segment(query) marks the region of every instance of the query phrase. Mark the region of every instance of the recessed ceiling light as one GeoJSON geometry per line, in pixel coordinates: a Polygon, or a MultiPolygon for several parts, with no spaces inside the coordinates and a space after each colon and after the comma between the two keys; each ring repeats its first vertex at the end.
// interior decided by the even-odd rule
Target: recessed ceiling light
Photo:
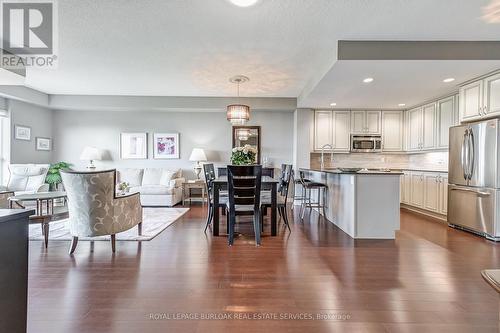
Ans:
{"type": "Polygon", "coordinates": [[[230,0],[230,2],[237,6],[242,7],[248,7],[256,4],[259,0],[230,0]]]}
{"type": "Polygon", "coordinates": [[[442,81],[445,83],[449,83],[455,81],[455,78],[447,78],[442,81]]]}
{"type": "Polygon", "coordinates": [[[397,105],[400,107],[403,107],[407,105],[405,103],[401,103],[397,105]]]}
{"type": "Polygon", "coordinates": [[[366,78],[362,81],[365,83],[370,83],[374,81],[374,79],[370,77],[366,78]]]}
{"type": "Polygon", "coordinates": [[[329,104],[331,105],[329,106],[335,106],[338,104],[334,102],[329,104]]]}

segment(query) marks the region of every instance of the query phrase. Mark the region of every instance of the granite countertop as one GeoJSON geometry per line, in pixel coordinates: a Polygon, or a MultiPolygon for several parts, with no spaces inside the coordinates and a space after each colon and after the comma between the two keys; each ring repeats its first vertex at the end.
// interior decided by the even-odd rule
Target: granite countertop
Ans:
{"type": "Polygon", "coordinates": [[[34,214],[36,210],[30,209],[0,209],[0,223],[7,222],[16,219],[25,217],[29,217],[29,216],[34,214]]]}
{"type": "Polygon", "coordinates": [[[383,171],[385,170],[366,170],[366,169],[355,172],[350,172],[342,171],[336,168],[326,168],[322,170],[323,169],[307,168],[299,168],[302,170],[307,171],[322,172],[334,174],[349,174],[353,175],[357,174],[362,175],[401,175],[402,173],[401,171],[397,170],[383,171]]]}

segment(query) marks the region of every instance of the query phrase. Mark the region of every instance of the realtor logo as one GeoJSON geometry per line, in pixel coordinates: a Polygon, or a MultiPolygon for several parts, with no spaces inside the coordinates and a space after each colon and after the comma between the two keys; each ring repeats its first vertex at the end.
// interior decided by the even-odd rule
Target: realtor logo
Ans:
{"type": "Polygon", "coordinates": [[[2,35],[2,52],[1,67],[11,68],[32,66],[41,67],[54,67],[54,61],[58,58],[55,54],[56,46],[56,31],[57,25],[56,16],[56,2],[50,0],[34,2],[8,0],[1,1],[2,35]]]}

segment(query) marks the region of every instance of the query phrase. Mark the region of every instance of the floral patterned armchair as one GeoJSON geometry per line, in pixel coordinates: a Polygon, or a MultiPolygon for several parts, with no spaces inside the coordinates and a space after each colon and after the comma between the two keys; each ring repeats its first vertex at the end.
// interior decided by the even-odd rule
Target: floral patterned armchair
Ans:
{"type": "Polygon", "coordinates": [[[96,236],[111,235],[112,251],[115,252],[115,234],[132,228],[138,225],[138,231],[141,235],[142,219],[142,208],[139,197],[139,193],[136,193],[124,196],[116,196],[115,184],[116,182],[116,170],[108,170],[106,171],[78,172],[74,171],[61,171],[62,180],[67,193],[69,216],[69,226],[70,232],[73,237],[70,249],[70,254],[74,252],[78,241],[78,237],[91,237],[96,236]]]}

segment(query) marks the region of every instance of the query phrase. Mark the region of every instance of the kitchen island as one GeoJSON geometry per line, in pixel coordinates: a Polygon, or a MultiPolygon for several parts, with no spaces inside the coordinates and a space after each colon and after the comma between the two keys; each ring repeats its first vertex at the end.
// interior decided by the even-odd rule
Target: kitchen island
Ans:
{"type": "MultiPolygon", "coordinates": [[[[326,184],[328,188],[326,198],[325,218],[337,226],[350,236],[356,239],[395,239],[395,230],[399,230],[400,220],[400,178],[401,172],[387,171],[371,171],[343,172],[337,169],[306,169],[302,168],[305,178],[326,184]]],[[[318,197],[313,193],[311,200],[318,197]]],[[[323,214],[320,208],[319,213],[323,214]]]]}

